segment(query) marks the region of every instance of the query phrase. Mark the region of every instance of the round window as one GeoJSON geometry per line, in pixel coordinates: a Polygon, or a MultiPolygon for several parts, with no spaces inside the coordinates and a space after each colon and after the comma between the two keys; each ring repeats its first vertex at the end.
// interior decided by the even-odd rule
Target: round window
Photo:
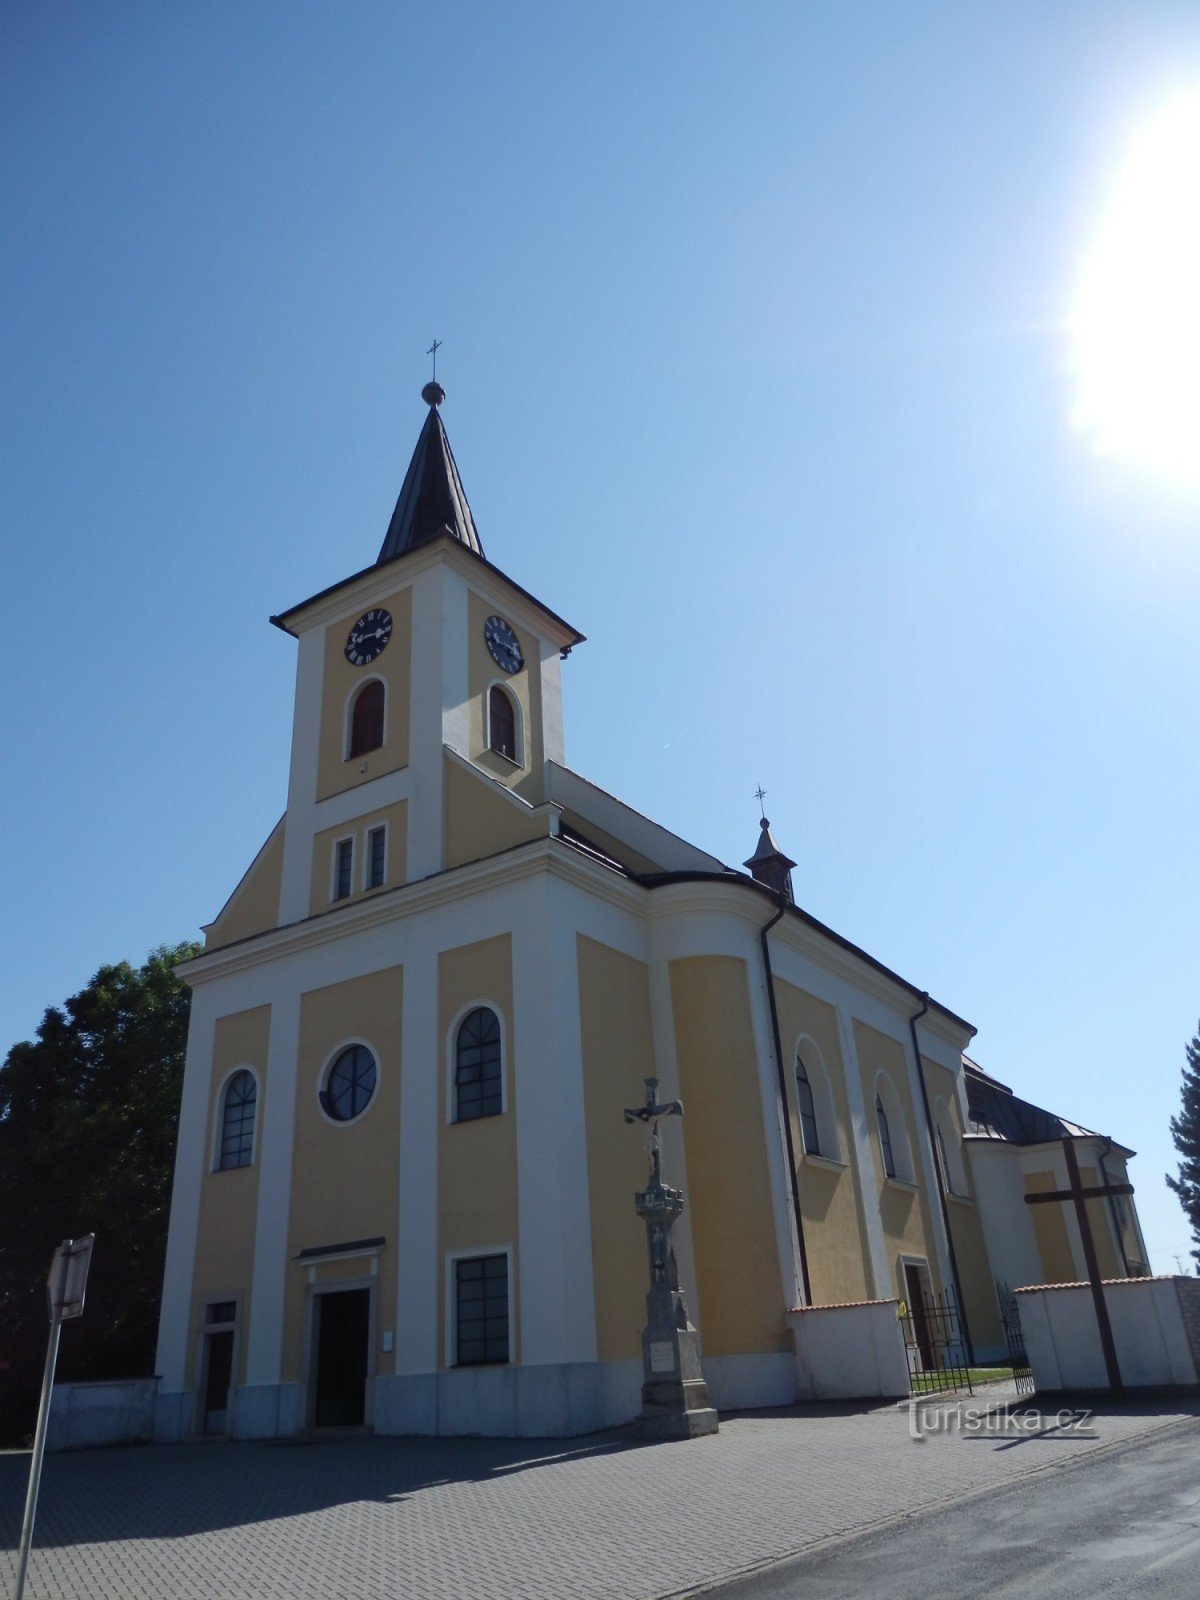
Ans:
{"type": "Polygon", "coordinates": [[[325,1086],[320,1095],[321,1104],[327,1115],[334,1120],[344,1122],[353,1120],[365,1110],[373,1095],[377,1080],[377,1066],[372,1052],[365,1045],[350,1045],[338,1054],[329,1070],[325,1086]]]}

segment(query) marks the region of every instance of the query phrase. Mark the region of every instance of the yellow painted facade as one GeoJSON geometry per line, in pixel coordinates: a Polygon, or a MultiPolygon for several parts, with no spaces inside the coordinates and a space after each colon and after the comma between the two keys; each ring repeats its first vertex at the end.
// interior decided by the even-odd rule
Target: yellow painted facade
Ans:
{"type": "Polygon", "coordinates": [[[684,1126],[700,1314],[705,1356],[774,1352],[787,1348],[774,1218],[769,1186],[757,1053],[754,1047],[747,968],[740,959],[714,956],[686,958],[670,962],[670,981],[681,1095],[687,1110],[684,1126]]]}
{"type": "MultiPolygon", "coordinates": [[[[1042,1281],[1046,1283],[1075,1282],[1078,1276],[1075,1268],[1062,1209],[1058,1204],[1047,1203],[1028,1207],[1044,1275],[1042,1281]]],[[[1043,1193],[1061,1188],[1061,1184],[1053,1171],[1028,1172],[1024,1179],[1025,1193],[1030,1194],[1043,1193]]]]}
{"type": "MultiPolygon", "coordinates": [[[[257,1159],[241,1168],[218,1170],[220,1124],[226,1083],[239,1068],[249,1068],[257,1079],[256,1146],[261,1135],[262,1118],[270,1113],[267,1071],[271,1008],[265,1005],[218,1019],[216,1023],[205,1133],[206,1164],[202,1175],[196,1249],[193,1267],[192,1303],[195,1327],[188,1355],[189,1382],[193,1380],[206,1303],[236,1298],[240,1302],[239,1319],[243,1330],[248,1326],[254,1255],[254,1228],[246,1225],[257,1209],[260,1164],[257,1159]]],[[[246,1348],[244,1336],[239,1342],[239,1382],[243,1380],[246,1348]]]]}
{"type": "MultiPolygon", "coordinates": [[[[446,1334],[445,1317],[447,1258],[453,1252],[512,1248],[512,1308],[517,1307],[519,1282],[515,1081],[513,1050],[512,940],[507,935],[440,952],[438,962],[438,1036],[443,1045],[438,1067],[442,1082],[438,1134],[438,1257],[441,1271],[438,1311],[438,1347],[445,1363],[446,1334]],[[504,1107],[501,1113],[463,1122],[454,1121],[453,1077],[455,1036],[464,1016],[476,1005],[485,1005],[497,1012],[501,1022],[504,1107]]],[[[512,1359],[519,1360],[519,1329],[515,1313],[511,1319],[512,1359]]]]}
{"type": "Polygon", "coordinates": [[[400,886],[407,881],[407,801],[400,801],[392,805],[365,813],[345,825],[321,830],[314,835],[313,845],[310,914],[317,915],[334,907],[376,895],[383,890],[400,886]],[[369,834],[381,826],[386,828],[386,868],[383,884],[367,889],[365,880],[369,861],[369,834]],[[336,845],[342,839],[353,840],[353,885],[350,895],[338,899],[336,892],[336,845]]]}
{"type": "Polygon", "coordinates": [[[647,1161],[642,1141],[631,1137],[619,1109],[643,1102],[645,1077],[656,1076],[652,1040],[649,977],[647,965],[580,934],[577,938],[583,1082],[588,1154],[588,1185],[593,1283],[595,1288],[597,1349],[600,1360],[639,1359],[647,1288],[644,1229],[633,1208],[632,1195],[646,1184],[647,1161]]]}
{"type": "MultiPolygon", "coordinates": [[[[301,997],[300,1049],[297,1064],[283,1363],[285,1382],[303,1379],[307,1270],[297,1259],[302,1251],[380,1237],[386,1241],[378,1259],[377,1293],[383,1306],[394,1306],[398,1184],[395,1155],[399,1142],[403,969],[395,967],[310,991],[301,997]],[[374,1095],[362,1116],[345,1123],[331,1122],[318,1101],[325,1075],[339,1051],[351,1042],[368,1044],[376,1058],[378,1079],[374,1095]]],[[[394,1359],[380,1348],[381,1327],[375,1327],[376,1371],[386,1376],[394,1359]]],[[[363,1261],[329,1264],[338,1276],[355,1279],[363,1274],[363,1261]]]]}
{"type": "Polygon", "coordinates": [[[542,730],[541,684],[539,670],[539,640],[508,614],[472,590],[468,598],[468,646],[469,748],[471,759],[492,776],[534,804],[543,798],[544,752],[542,730]],[[489,686],[497,682],[514,698],[519,709],[517,730],[520,760],[515,763],[489,749],[486,733],[486,705],[489,686]],[[483,631],[489,616],[501,615],[517,636],[524,661],[522,668],[511,675],[503,671],[490,656],[483,631]]]}
{"type": "Polygon", "coordinates": [[[205,951],[215,950],[274,928],[278,921],[284,847],[285,819],[280,819],[234,893],[213,923],[206,930],[205,951]]]}
{"type": "Polygon", "coordinates": [[[549,816],[544,812],[532,812],[446,752],[443,757],[444,771],[444,849],[446,865],[451,868],[499,854],[531,840],[548,837],[550,829],[549,816]]]}
{"type": "MultiPolygon", "coordinates": [[[[859,1060],[864,1105],[866,1109],[888,1266],[894,1275],[891,1291],[903,1300],[908,1298],[902,1270],[902,1259],[926,1261],[935,1294],[944,1293],[935,1247],[928,1197],[922,1182],[918,1140],[926,1138],[923,1110],[914,1105],[910,1089],[906,1055],[903,1044],[856,1019],[854,1023],[855,1045],[859,1060]],[[874,1110],[879,1072],[886,1073],[898,1101],[903,1119],[903,1131],[916,1184],[900,1181],[886,1176],[874,1110]]],[[[894,1148],[899,1136],[894,1126],[891,1131],[894,1148]]]]}
{"type": "Polygon", "coordinates": [[[793,1147],[797,1155],[801,1209],[813,1297],[817,1304],[837,1304],[872,1298],[867,1271],[868,1245],[856,1171],[857,1157],[854,1147],[836,1014],[831,1006],[786,982],[775,979],[776,1003],[785,1064],[793,1147]],[[838,1167],[804,1153],[794,1062],[799,1049],[803,1047],[809,1072],[824,1071],[831,1094],[836,1125],[838,1167]]]}
{"type": "Polygon", "coordinates": [[[412,592],[410,586],[390,587],[368,606],[359,606],[325,630],[317,788],[317,800],[322,800],[407,766],[409,759],[409,737],[412,635],[412,592]],[[385,737],[383,747],[352,760],[348,758],[351,700],[370,678],[379,678],[386,687],[385,737]],[[344,646],[352,626],[367,609],[384,608],[393,615],[393,632],[382,654],[366,667],[356,667],[346,658],[344,646]]]}

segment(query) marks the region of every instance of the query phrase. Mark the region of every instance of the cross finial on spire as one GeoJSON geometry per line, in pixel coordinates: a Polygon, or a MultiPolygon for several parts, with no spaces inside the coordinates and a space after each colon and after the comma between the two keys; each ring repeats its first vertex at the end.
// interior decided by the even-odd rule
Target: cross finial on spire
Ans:
{"type": "Polygon", "coordinates": [[[759,800],[760,806],[760,814],[765,821],[765,808],[763,804],[767,791],[764,790],[760,783],[755,792],[755,797],[759,800]]]}
{"type": "Polygon", "coordinates": [[[432,381],[436,384],[436,355],[443,342],[435,338],[431,346],[426,352],[432,356],[432,381]]]}

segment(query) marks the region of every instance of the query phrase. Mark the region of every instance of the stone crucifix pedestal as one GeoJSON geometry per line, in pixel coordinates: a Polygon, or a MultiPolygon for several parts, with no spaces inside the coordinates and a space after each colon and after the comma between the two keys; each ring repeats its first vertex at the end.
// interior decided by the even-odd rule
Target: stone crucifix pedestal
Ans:
{"type": "Polygon", "coordinates": [[[651,1288],[646,1297],[647,1323],[642,1336],[643,1358],[642,1410],[636,1428],[641,1436],[657,1438],[690,1438],[718,1432],[718,1413],[711,1405],[700,1362],[697,1333],[688,1318],[670,1235],[684,1208],[682,1191],[662,1183],[658,1118],[664,1115],[683,1115],[682,1102],[657,1103],[657,1078],[647,1078],[645,1106],[624,1109],[625,1122],[639,1121],[650,1126],[651,1173],[646,1187],[635,1194],[635,1209],[646,1225],[651,1288]]]}

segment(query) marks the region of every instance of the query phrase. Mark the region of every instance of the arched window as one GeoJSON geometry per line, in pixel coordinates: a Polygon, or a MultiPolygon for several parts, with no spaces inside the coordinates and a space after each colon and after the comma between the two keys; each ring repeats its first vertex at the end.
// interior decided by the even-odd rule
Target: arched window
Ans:
{"type": "Polygon", "coordinates": [[[381,679],[372,679],[362,686],[355,699],[352,712],[348,759],[363,755],[382,746],[384,731],[385,689],[381,679]]]}
{"type": "Polygon", "coordinates": [[[253,1073],[242,1068],[231,1077],[224,1093],[221,1117],[221,1137],[218,1169],[225,1170],[249,1166],[252,1160],[257,1094],[257,1086],[253,1073]]]}
{"type": "Polygon", "coordinates": [[[515,709],[510,696],[499,684],[490,687],[488,699],[489,745],[491,750],[515,762],[519,760],[517,749],[515,709]]]}
{"type": "Polygon", "coordinates": [[[455,1046],[455,1120],[461,1122],[498,1114],[502,1111],[501,1027],[497,1014],[488,1007],[477,1007],[465,1017],[457,1032],[455,1046]]]}
{"type": "Polygon", "coordinates": [[[377,1064],[374,1056],[369,1048],[361,1044],[353,1044],[340,1051],[330,1067],[324,1088],[320,1091],[320,1103],[326,1114],[334,1121],[347,1122],[359,1116],[367,1107],[375,1091],[377,1080],[377,1064]]]}
{"type": "Polygon", "coordinates": [[[937,1149],[946,1192],[953,1195],[964,1197],[970,1194],[961,1145],[948,1106],[941,1098],[934,1104],[934,1120],[937,1149]]]}
{"type": "Polygon", "coordinates": [[[814,1155],[821,1154],[817,1117],[812,1088],[803,1060],[797,1054],[795,1067],[803,1146],[806,1154],[814,1155]]]}
{"type": "Polygon", "coordinates": [[[885,1173],[889,1178],[895,1178],[897,1173],[888,1118],[880,1096],[877,1092],[875,1099],[875,1108],[880,1145],[885,1173]]]}

